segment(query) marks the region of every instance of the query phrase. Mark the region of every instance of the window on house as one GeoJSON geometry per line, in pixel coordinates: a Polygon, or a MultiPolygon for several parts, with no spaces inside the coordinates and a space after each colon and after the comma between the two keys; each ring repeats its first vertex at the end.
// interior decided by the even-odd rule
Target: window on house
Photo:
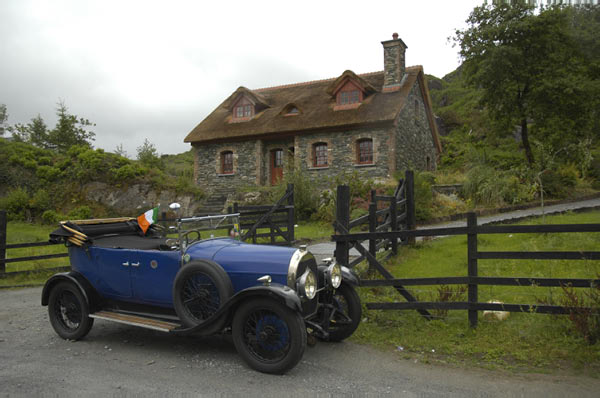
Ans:
{"type": "Polygon", "coordinates": [[[345,91],[341,91],[338,95],[338,104],[343,105],[351,104],[355,103],[359,103],[361,99],[360,92],[360,91],[356,89],[354,90],[345,91]]]}
{"type": "Polygon", "coordinates": [[[362,139],[357,141],[357,162],[360,164],[373,164],[373,143],[372,139],[366,138],[368,139],[362,139]]]}
{"type": "Polygon", "coordinates": [[[313,167],[326,167],[328,164],[328,157],[327,144],[322,142],[321,143],[317,143],[313,145],[313,167]]]}
{"type": "Polygon", "coordinates": [[[233,174],[233,152],[229,151],[225,151],[221,153],[221,173],[224,174],[233,174]]]}
{"type": "Polygon", "coordinates": [[[240,119],[249,118],[254,116],[254,107],[247,99],[243,98],[235,105],[233,111],[233,115],[234,119],[240,119]]]}
{"type": "Polygon", "coordinates": [[[295,115],[299,114],[299,111],[297,107],[292,107],[287,111],[286,115],[295,115]]]}

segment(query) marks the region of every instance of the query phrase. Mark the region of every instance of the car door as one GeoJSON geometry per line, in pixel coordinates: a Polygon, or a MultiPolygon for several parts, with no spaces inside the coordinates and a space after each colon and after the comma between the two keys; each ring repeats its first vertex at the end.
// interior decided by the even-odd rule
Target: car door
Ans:
{"type": "Polygon", "coordinates": [[[107,298],[122,299],[127,299],[132,297],[132,288],[130,274],[130,269],[137,257],[136,253],[132,250],[91,247],[90,254],[94,263],[95,275],[92,275],[92,283],[100,293],[107,298]]]}
{"type": "Polygon", "coordinates": [[[137,259],[136,263],[131,266],[131,281],[135,300],[145,304],[158,305],[166,307],[172,307],[172,296],[173,282],[180,267],[180,251],[143,250],[136,251],[137,259]]]}

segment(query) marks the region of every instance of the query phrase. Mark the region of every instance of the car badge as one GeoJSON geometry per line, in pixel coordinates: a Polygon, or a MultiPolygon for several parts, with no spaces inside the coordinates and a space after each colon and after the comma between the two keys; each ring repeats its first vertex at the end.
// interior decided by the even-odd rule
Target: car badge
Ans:
{"type": "Polygon", "coordinates": [[[158,262],[156,260],[152,260],[150,263],[150,265],[152,269],[156,269],[158,265],[158,262]]]}
{"type": "Polygon", "coordinates": [[[183,257],[183,259],[184,263],[188,263],[189,262],[191,258],[189,254],[185,254],[183,257]]]}

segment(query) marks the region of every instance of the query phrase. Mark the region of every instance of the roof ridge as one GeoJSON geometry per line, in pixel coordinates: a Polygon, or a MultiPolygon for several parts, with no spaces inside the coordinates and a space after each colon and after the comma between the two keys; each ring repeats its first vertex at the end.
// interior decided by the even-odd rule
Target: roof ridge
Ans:
{"type": "MultiPolygon", "coordinates": [[[[288,88],[302,86],[317,83],[329,81],[335,81],[339,76],[336,77],[323,79],[314,80],[310,81],[287,84],[276,86],[271,86],[255,89],[249,91],[256,92],[261,92],[270,90],[275,89],[288,88]]],[[[369,72],[356,75],[361,77],[374,75],[379,73],[383,73],[383,71],[376,71],[372,72],[369,72]]]]}

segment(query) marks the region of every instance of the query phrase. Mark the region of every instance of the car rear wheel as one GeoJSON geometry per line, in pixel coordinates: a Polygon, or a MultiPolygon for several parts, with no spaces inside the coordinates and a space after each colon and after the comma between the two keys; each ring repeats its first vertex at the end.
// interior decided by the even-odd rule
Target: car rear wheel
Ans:
{"type": "Polygon", "coordinates": [[[246,303],[240,306],[234,315],[232,327],[232,336],[234,344],[239,354],[249,366],[261,372],[267,373],[280,374],[284,373],[295,366],[301,359],[305,350],[307,342],[306,326],[302,317],[299,313],[274,300],[261,298],[246,303]]]}
{"type": "MultiPolygon", "coordinates": [[[[229,277],[219,264],[205,260],[200,260],[184,265],[177,274],[174,282],[173,293],[173,299],[175,311],[185,326],[190,327],[196,326],[204,322],[218,311],[220,307],[226,303],[233,294],[233,288],[229,277]]],[[[200,332],[205,334],[216,333],[224,327],[227,317],[222,317],[200,332]]]]}
{"type": "Polygon", "coordinates": [[[341,341],[351,336],[359,325],[362,314],[362,310],[359,296],[353,287],[347,283],[343,283],[334,293],[333,298],[333,310],[329,327],[329,341],[341,341]]]}
{"type": "Polygon", "coordinates": [[[52,289],[49,296],[48,307],[49,318],[52,326],[58,335],[64,339],[73,340],[77,340],[83,338],[90,330],[93,324],[93,318],[89,318],[89,308],[87,302],[78,288],[73,283],[67,282],[59,282],[52,289]]]}

